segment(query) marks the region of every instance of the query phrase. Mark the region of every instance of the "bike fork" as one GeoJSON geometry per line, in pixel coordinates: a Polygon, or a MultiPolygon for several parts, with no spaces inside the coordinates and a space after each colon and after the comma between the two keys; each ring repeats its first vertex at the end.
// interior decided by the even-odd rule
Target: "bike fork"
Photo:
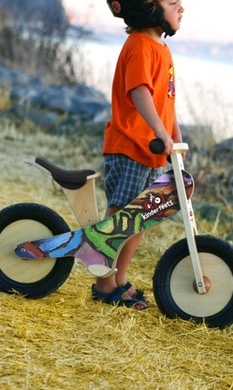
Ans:
{"type": "Polygon", "coordinates": [[[184,167],[182,156],[180,153],[184,151],[183,148],[179,150],[177,148],[171,156],[171,158],[177,189],[179,199],[180,207],[182,214],[185,230],[187,242],[192,263],[196,284],[197,293],[202,294],[206,293],[206,289],[203,275],[198,252],[195,239],[195,235],[197,235],[197,229],[191,199],[187,199],[183,180],[182,171],[184,167]]]}

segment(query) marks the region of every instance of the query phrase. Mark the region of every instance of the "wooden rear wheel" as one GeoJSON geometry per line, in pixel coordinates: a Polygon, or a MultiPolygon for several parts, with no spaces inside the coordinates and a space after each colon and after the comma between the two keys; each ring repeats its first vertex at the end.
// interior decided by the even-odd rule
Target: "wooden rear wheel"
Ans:
{"type": "Polygon", "coordinates": [[[65,221],[56,213],[52,210],[42,205],[31,203],[23,203],[10,206],[0,211],[0,291],[10,293],[19,293],[29,298],[40,298],[48,295],[57,290],[65,281],[69,275],[73,266],[74,258],[58,259],[46,259],[22,260],[15,255],[14,249],[19,243],[23,242],[51,236],[67,232],[69,228],[65,221]]]}

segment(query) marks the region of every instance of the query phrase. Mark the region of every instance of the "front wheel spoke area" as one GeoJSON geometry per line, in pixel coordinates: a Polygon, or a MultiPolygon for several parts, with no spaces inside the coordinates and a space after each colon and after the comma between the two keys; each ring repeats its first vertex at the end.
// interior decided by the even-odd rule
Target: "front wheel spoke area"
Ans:
{"type": "Polygon", "coordinates": [[[197,322],[205,321],[208,326],[213,327],[224,327],[233,323],[233,249],[231,245],[217,238],[209,236],[197,236],[196,240],[200,262],[204,277],[208,284],[206,294],[199,294],[196,289],[191,259],[188,250],[186,238],[176,243],[164,253],[157,266],[153,278],[153,288],[155,299],[161,311],[171,318],[179,317],[186,320],[193,320],[197,322]]]}

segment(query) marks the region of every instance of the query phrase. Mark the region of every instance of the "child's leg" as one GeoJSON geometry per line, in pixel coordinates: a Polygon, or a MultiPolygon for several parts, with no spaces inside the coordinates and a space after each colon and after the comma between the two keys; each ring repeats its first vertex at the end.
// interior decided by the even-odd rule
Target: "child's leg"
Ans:
{"type": "Polygon", "coordinates": [[[127,281],[126,276],[127,271],[129,267],[131,261],[136,251],[143,234],[144,233],[140,233],[135,236],[134,236],[129,240],[127,242],[122,249],[119,255],[116,268],[117,267],[118,271],[115,278],[116,280],[116,284],[119,285],[125,285],[127,281]]]}
{"type": "MultiPolygon", "coordinates": [[[[128,268],[137,248],[140,241],[143,233],[140,233],[129,240],[124,246],[118,257],[117,266],[116,266],[118,270],[116,274],[110,277],[106,278],[97,278],[96,282],[96,286],[100,291],[107,292],[112,290],[118,286],[123,286],[126,284],[127,280],[126,276],[128,268]]],[[[132,297],[136,293],[136,289],[132,288],[128,292],[132,297]]]]}
{"type": "MultiPolygon", "coordinates": [[[[117,267],[118,271],[115,277],[115,284],[118,285],[123,285],[127,282],[126,275],[129,265],[136,251],[140,241],[143,233],[141,233],[134,236],[125,244],[120,253],[118,259],[117,263],[117,267]]],[[[108,207],[105,214],[105,217],[108,217],[112,215],[121,209],[113,204],[112,206],[108,207]]]]}
{"type": "MultiPolygon", "coordinates": [[[[144,190],[147,185],[148,177],[150,174],[151,168],[142,165],[122,154],[115,155],[104,155],[105,167],[105,185],[106,195],[109,206],[106,211],[105,217],[108,217],[114,214],[123,207],[115,206],[118,205],[126,205],[139,194],[144,190]]],[[[108,293],[120,286],[124,289],[127,281],[126,275],[128,268],[137,248],[143,233],[137,235],[132,237],[124,246],[118,257],[117,266],[118,272],[114,275],[108,278],[97,278],[95,288],[101,292],[108,293]]],[[[137,290],[128,283],[126,290],[127,299],[132,299],[140,301],[137,305],[138,310],[147,307],[142,291],[137,290]]]]}
{"type": "MultiPolygon", "coordinates": [[[[124,246],[118,257],[117,266],[118,272],[114,275],[110,277],[106,278],[96,278],[96,288],[100,291],[105,292],[109,292],[113,290],[118,286],[125,285],[127,281],[126,276],[127,271],[130,263],[134,255],[140,241],[143,233],[140,233],[130,239],[124,246]]],[[[116,206],[110,206],[106,211],[105,217],[111,216],[120,209],[116,206]]],[[[127,292],[126,299],[131,299],[136,294],[136,290],[132,287],[127,292]]],[[[146,303],[138,303],[136,308],[140,310],[145,308],[147,306],[146,303]]]]}

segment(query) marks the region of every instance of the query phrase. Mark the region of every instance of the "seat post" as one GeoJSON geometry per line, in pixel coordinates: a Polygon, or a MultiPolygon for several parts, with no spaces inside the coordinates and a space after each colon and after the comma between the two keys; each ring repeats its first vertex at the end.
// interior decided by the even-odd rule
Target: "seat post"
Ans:
{"type": "Polygon", "coordinates": [[[72,190],[61,187],[69,203],[74,215],[79,223],[80,227],[84,227],[88,225],[93,224],[99,221],[99,214],[97,205],[96,192],[96,186],[95,179],[100,176],[99,172],[92,175],[88,176],[85,185],[78,189],[72,190]]]}

